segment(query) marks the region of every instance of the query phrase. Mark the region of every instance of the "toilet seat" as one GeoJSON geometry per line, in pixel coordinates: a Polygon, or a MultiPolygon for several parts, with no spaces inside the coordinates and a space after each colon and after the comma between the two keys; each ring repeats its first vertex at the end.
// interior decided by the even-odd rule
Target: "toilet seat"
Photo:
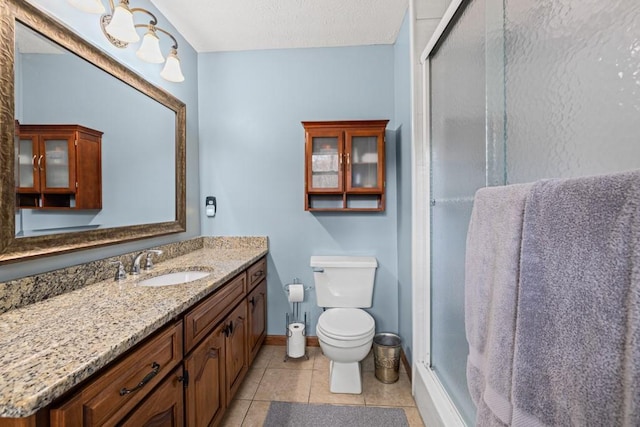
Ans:
{"type": "Polygon", "coordinates": [[[326,311],[319,317],[317,325],[317,332],[325,337],[333,340],[353,342],[372,337],[375,332],[375,321],[368,313],[361,309],[351,308],[334,308],[326,311]]]}

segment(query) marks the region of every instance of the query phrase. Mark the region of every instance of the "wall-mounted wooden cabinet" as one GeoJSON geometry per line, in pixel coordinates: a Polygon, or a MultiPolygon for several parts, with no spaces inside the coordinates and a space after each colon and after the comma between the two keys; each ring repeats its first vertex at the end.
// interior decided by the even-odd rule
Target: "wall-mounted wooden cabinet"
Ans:
{"type": "Polygon", "coordinates": [[[102,209],[101,141],[102,132],[77,125],[28,125],[18,124],[16,128],[15,167],[16,191],[16,206],[20,208],[47,209],[102,209]]]}
{"type": "Polygon", "coordinates": [[[302,122],[305,130],[305,211],[383,211],[385,207],[385,130],[388,120],[368,120],[364,121],[346,121],[302,122]]]}

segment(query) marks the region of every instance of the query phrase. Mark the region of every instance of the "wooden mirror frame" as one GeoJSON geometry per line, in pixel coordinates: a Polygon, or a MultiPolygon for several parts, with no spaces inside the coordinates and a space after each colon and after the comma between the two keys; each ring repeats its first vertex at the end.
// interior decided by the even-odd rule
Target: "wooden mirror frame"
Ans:
{"type": "Polygon", "coordinates": [[[35,7],[22,0],[5,0],[5,5],[0,10],[0,95],[0,181],[0,263],[13,262],[85,249],[186,231],[186,156],[186,105],[167,92],[144,79],[35,7]],[[15,164],[14,138],[15,108],[14,82],[15,34],[16,20],[47,37],[90,63],[175,112],[175,220],[161,223],[143,224],[21,238],[15,237],[16,194],[14,168],[15,164]]]}

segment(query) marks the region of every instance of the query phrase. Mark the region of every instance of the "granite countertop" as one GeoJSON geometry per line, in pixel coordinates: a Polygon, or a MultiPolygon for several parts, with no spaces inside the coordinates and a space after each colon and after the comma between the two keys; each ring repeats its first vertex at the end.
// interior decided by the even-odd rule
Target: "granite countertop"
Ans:
{"type": "Polygon", "coordinates": [[[157,264],[154,269],[118,282],[111,280],[101,282],[21,308],[9,311],[0,316],[0,417],[26,417],[33,414],[87,378],[222,285],[236,274],[267,253],[266,244],[253,247],[233,248],[203,248],[157,264]],[[167,272],[182,270],[186,268],[212,271],[210,276],[187,284],[162,287],[143,287],[136,284],[140,280],[167,272]]]}

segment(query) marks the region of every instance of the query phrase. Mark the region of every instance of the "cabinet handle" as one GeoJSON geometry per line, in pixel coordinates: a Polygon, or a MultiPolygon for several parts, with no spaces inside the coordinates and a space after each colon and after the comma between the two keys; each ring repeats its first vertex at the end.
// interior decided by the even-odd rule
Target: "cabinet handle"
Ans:
{"type": "Polygon", "coordinates": [[[350,170],[350,153],[346,153],[346,157],[347,169],[350,170]]]}
{"type": "Polygon", "coordinates": [[[189,383],[189,374],[187,370],[184,370],[183,374],[182,376],[178,376],[177,379],[178,382],[182,382],[184,388],[187,388],[189,383]]]}
{"type": "Polygon", "coordinates": [[[255,297],[252,297],[249,301],[252,305],[252,307],[255,307],[255,297]]]}
{"type": "Polygon", "coordinates": [[[37,170],[42,170],[41,165],[42,160],[43,156],[44,155],[40,155],[38,159],[37,166],[37,170]]]}
{"type": "Polygon", "coordinates": [[[37,171],[36,160],[37,155],[34,155],[32,159],[33,169],[37,171]]]}
{"type": "Polygon", "coordinates": [[[152,371],[145,376],[137,385],[137,386],[131,389],[123,388],[119,391],[120,396],[126,395],[136,391],[141,388],[154,378],[158,373],[160,369],[160,365],[154,361],[152,364],[152,371]]]}
{"type": "Polygon", "coordinates": [[[225,335],[225,337],[229,337],[233,332],[234,327],[233,326],[233,322],[231,321],[223,328],[223,332],[225,335]]]}
{"type": "Polygon", "coordinates": [[[233,334],[234,327],[233,322],[234,321],[230,321],[229,324],[227,324],[223,330],[224,333],[226,337],[228,337],[233,334]]]}
{"type": "Polygon", "coordinates": [[[262,270],[258,270],[260,271],[255,272],[252,277],[259,277],[263,275],[264,273],[264,271],[262,270]]]}

